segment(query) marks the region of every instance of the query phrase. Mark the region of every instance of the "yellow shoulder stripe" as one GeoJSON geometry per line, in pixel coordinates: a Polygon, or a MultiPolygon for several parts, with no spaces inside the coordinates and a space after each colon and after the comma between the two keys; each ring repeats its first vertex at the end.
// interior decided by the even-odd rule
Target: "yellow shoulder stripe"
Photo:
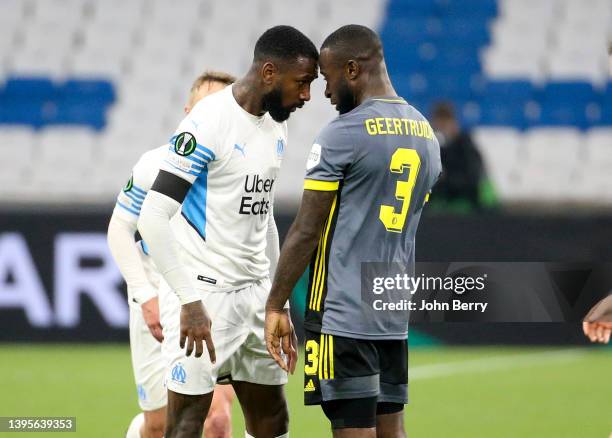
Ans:
{"type": "Polygon", "coordinates": [[[339,181],[324,181],[308,179],[305,179],[304,184],[304,189],[308,190],[325,191],[334,191],[338,190],[339,186],[339,181]]]}

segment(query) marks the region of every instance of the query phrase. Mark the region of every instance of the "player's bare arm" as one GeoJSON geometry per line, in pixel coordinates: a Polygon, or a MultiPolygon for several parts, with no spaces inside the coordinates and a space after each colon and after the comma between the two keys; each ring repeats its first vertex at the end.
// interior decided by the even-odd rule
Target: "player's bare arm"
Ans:
{"type": "Polygon", "coordinates": [[[301,206],[282,247],[271,291],[266,304],[266,313],[265,336],[268,351],[283,370],[293,372],[295,365],[291,359],[292,339],[295,335],[290,321],[288,312],[284,307],[295,285],[310,261],[317,244],[324,223],[329,214],[335,196],[337,191],[322,191],[304,190],[301,206]],[[281,350],[290,357],[287,364],[282,358],[281,350]]]}
{"type": "Polygon", "coordinates": [[[178,245],[170,228],[170,220],[178,210],[191,186],[190,182],[161,169],[143,205],[139,225],[139,229],[144,238],[149,244],[152,256],[160,270],[181,301],[180,332],[180,348],[186,348],[187,357],[195,350],[195,357],[202,357],[205,342],[212,363],[216,362],[216,357],[211,335],[211,321],[198,294],[190,283],[188,273],[184,272],[180,259],[178,245]]]}

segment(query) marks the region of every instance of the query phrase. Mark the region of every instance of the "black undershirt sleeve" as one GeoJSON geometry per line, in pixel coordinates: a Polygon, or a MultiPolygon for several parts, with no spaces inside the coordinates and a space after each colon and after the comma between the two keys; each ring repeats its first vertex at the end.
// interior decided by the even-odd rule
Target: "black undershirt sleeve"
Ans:
{"type": "Polygon", "coordinates": [[[191,187],[191,183],[173,174],[163,170],[160,170],[157,177],[152,186],[151,189],[167,196],[182,204],[185,197],[191,187]]]}

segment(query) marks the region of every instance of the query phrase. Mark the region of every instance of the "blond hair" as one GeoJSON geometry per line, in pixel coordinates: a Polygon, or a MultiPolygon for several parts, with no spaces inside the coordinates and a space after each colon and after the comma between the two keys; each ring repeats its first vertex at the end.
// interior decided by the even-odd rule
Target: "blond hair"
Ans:
{"type": "Polygon", "coordinates": [[[221,83],[227,86],[232,84],[237,80],[234,76],[228,73],[217,71],[211,71],[207,70],[196,79],[193,84],[190,91],[191,98],[199,89],[204,83],[208,83],[215,82],[221,83]]]}

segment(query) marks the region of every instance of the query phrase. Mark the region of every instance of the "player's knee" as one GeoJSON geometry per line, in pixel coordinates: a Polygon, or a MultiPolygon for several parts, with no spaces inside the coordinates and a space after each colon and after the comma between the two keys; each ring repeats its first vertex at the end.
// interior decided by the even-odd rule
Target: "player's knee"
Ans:
{"type": "Polygon", "coordinates": [[[275,436],[273,437],[281,436],[288,431],[289,423],[289,419],[288,410],[286,402],[282,399],[274,403],[267,407],[266,411],[261,413],[263,415],[258,415],[258,420],[254,427],[255,437],[263,436],[275,436]]]}
{"type": "Polygon", "coordinates": [[[161,418],[152,418],[146,420],[143,426],[143,438],[163,438],[165,430],[165,422],[162,416],[161,418]]]}
{"type": "Polygon", "coordinates": [[[231,417],[229,413],[222,410],[214,410],[209,413],[204,425],[205,436],[208,438],[231,438],[231,417]]]}
{"type": "Polygon", "coordinates": [[[278,424],[282,429],[287,430],[289,423],[289,417],[287,403],[283,400],[279,400],[274,410],[274,416],[275,424],[278,424]]]}

